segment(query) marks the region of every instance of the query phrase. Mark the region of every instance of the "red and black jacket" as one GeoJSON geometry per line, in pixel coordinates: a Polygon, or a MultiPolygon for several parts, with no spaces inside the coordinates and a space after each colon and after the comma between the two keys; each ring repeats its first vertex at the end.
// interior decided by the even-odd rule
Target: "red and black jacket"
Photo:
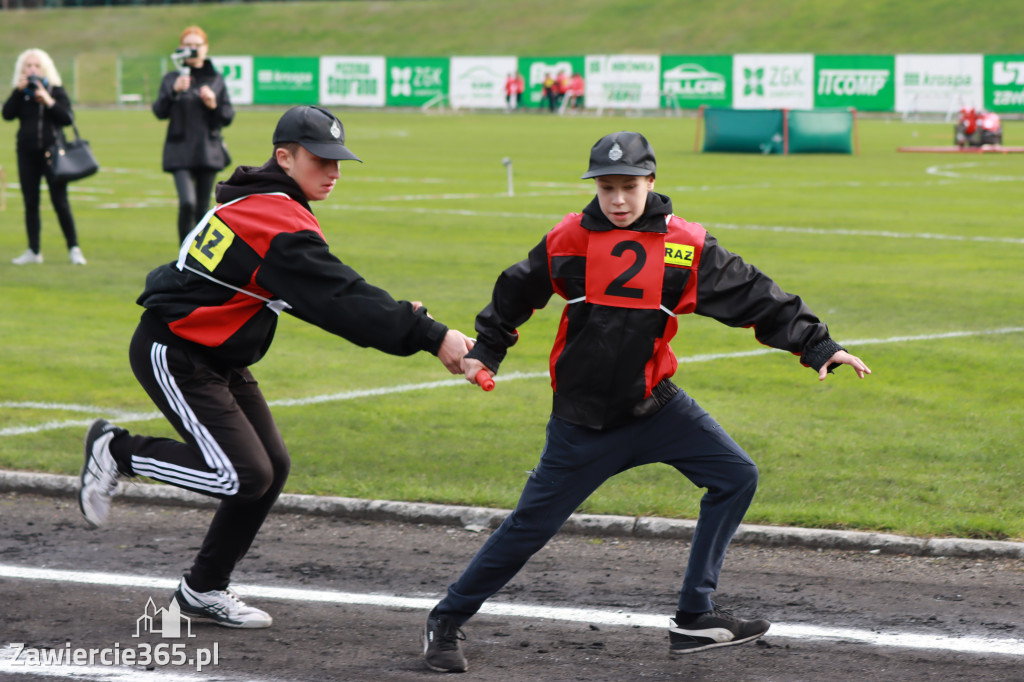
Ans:
{"type": "Polygon", "coordinates": [[[410,355],[423,349],[436,355],[448,328],[427,316],[425,307],[415,310],[409,301],[396,301],[387,292],[366,282],[359,274],[332,254],[308,203],[297,184],[272,159],[262,167],[238,167],[228,181],[217,185],[217,204],[208,222],[186,239],[179,260],[157,268],[148,274],[145,289],[136,302],[146,308],[141,321],[160,342],[199,351],[223,365],[238,367],[256,363],[269,349],[282,310],[361,346],[372,347],[394,355],[410,355]]]}
{"type": "Polygon", "coordinates": [[[476,317],[477,344],[469,354],[496,372],[507,351],[518,339],[517,329],[555,294],[567,300],[550,358],[554,416],[595,429],[611,428],[642,415],[638,408],[659,386],[663,393],[678,365],[669,343],[677,331],[677,316],[696,312],[735,327],[752,327],[759,342],[800,355],[803,363],[818,370],[840,346],[830,339],[827,328],[797,296],[783,292],[768,276],[725,249],[698,224],[687,222],[671,214],[671,200],[651,191],[644,215],[626,230],[615,227],[601,212],[596,199],[581,212],[566,215],[529,254],[528,258],[502,272],[495,285],[491,303],[476,317]]]}

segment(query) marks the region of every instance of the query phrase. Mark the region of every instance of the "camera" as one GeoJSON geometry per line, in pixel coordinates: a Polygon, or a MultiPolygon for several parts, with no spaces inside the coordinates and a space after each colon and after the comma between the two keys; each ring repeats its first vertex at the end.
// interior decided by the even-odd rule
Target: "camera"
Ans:
{"type": "Polygon", "coordinates": [[[197,48],[193,48],[179,47],[172,55],[172,59],[176,62],[181,62],[198,57],[199,51],[197,48]]]}
{"type": "Polygon", "coordinates": [[[41,84],[46,89],[49,85],[48,81],[46,78],[36,75],[30,75],[27,77],[28,83],[23,92],[26,99],[30,99],[34,97],[36,93],[36,88],[37,84],[41,84]]]}
{"type": "Polygon", "coordinates": [[[190,70],[185,64],[185,61],[191,59],[198,57],[200,51],[196,48],[180,47],[172,53],[171,58],[180,72],[187,76],[190,70]]]}

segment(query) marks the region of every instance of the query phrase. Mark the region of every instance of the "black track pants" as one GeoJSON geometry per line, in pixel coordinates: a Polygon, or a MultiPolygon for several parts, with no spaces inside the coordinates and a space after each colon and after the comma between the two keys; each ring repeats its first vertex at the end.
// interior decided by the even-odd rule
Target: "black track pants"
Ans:
{"type": "Polygon", "coordinates": [[[68,249],[78,245],[76,229],[68,197],[68,183],[54,181],[46,160],[45,151],[27,150],[18,150],[18,164],[19,180],[24,203],[25,220],[29,249],[38,254],[41,248],[41,179],[46,178],[51,202],[56,213],[68,249]]]}
{"type": "Polygon", "coordinates": [[[290,466],[290,456],[257,383],[248,368],[222,368],[209,363],[202,355],[157,342],[140,325],[130,344],[130,363],[139,382],[184,440],[134,435],[118,438],[112,446],[116,460],[133,473],[222,499],[191,570],[189,584],[198,591],[226,588],[236,563],[245,555],[285,484],[290,466]]]}

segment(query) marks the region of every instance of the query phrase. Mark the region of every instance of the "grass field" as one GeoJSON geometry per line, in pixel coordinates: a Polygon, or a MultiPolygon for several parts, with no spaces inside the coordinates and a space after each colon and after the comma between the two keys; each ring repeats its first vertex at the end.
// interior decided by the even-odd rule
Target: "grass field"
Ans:
{"type": "MultiPolygon", "coordinates": [[[[424,300],[435,317],[468,333],[500,269],[520,259],[565,212],[583,208],[593,187],[580,179],[591,143],[609,130],[640,129],[654,143],[659,163],[657,189],[673,197],[676,214],[703,223],[726,245],[766,271],[785,289],[799,293],[830,325],[833,335],[868,362],[875,374],[861,382],[847,367],[821,384],[790,355],[764,351],[750,333],[693,316],[683,320],[673,348],[681,360],[677,381],[719,419],[762,468],[761,485],[747,522],[1024,540],[1024,460],[1018,455],[1022,438],[1024,311],[1024,156],[897,154],[897,146],[949,144],[952,125],[861,120],[861,154],[777,157],[693,153],[694,119],[461,115],[342,111],[350,147],[367,162],[342,164],[343,179],[330,200],[313,206],[337,255],[399,298],[424,300]],[[503,156],[512,158],[516,193],[508,197],[503,156]]],[[[102,415],[142,432],[173,436],[134,381],[127,363],[127,345],[141,309],[134,304],[148,270],[176,257],[174,184],[158,168],[164,125],[145,111],[82,110],[79,124],[104,166],[100,174],[74,185],[72,199],[88,267],[70,267],[52,211],[44,207],[43,266],[15,267],[8,260],[25,249],[20,194],[9,187],[0,230],[0,468],[77,474],[84,425],[102,415]]],[[[556,300],[524,326],[491,394],[453,380],[433,357],[394,358],[357,347],[284,315],[272,353],[254,368],[294,456],[290,492],[511,507],[542,446],[550,396],[545,364],[561,306],[556,300]]],[[[667,467],[654,465],[619,476],[586,503],[586,512],[695,517],[701,493],[667,467]]],[[[268,156],[270,131],[281,111],[242,110],[225,135],[237,163],[258,164],[268,156]]],[[[0,139],[0,162],[14,180],[13,124],[0,139]]],[[[1024,139],[1024,123],[1010,121],[1004,132],[1008,145],[1024,139]]]]}

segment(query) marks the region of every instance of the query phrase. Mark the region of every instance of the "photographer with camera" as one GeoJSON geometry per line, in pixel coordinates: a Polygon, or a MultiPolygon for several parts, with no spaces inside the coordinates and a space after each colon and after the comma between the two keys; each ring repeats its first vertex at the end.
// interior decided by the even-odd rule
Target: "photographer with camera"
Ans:
{"type": "Polygon", "coordinates": [[[178,222],[179,241],[184,239],[207,212],[217,172],[229,165],[231,161],[221,135],[221,129],[232,122],[234,114],[224,80],[207,58],[208,42],[206,33],[199,26],[188,26],[181,34],[179,48],[172,56],[179,69],[168,73],[162,79],[158,96],[151,109],[159,120],[169,119],[162,161],[163,171],[172,173],[179,201],[178,222]]]}
{"type": "Polygon", "coordinates": [[[60,128],[73,123],[72,108],[58,72],[50,56],[42,49],[30,49],[21,53],[16,61],[12,82],[13,90],[1,109],[3,118],[9,121],[18,120],[20,125],[16,138],[19,181],[23,199],[28,248],[24,253],[11,261],[16,265],[43,263],[40,238],[41,232],[40,201],[41,178],[46,177],[51,201],[65,238],[71,263],[75,265],[85,265],[86,261],[78,244],[75,224],[69,204],[67,183],[54,180],[48,160],[48,150],[60,133],[60,128]]]}

